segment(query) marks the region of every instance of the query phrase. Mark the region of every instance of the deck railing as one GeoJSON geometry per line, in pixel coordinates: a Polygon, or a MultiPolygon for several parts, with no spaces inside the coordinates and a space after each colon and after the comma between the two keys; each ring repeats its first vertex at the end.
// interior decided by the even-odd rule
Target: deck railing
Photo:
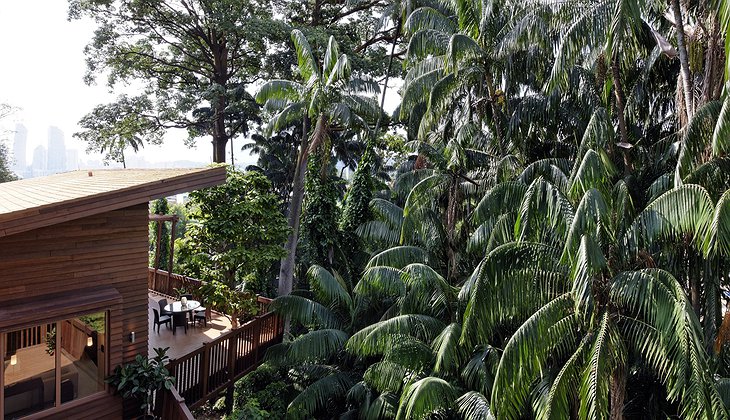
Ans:
{"type": "MultiPolygon", "coordinates": [[[[175,378],[175,388],[177,393],[163,393],[159,402],[162,410],[175,408],[169,406],[180,405],[196,409],[234,384],[240,378],[257,367],[262,360],[268,348],[282,341],[283,333],[283,322],[275,313],[267,312],[271,298],[257,297],[261,315],[209,342],[204,342],[201,347],[179,358],[170,360],[166,367],[175,378]]],[[[174,289],[184,285],[199,285],[204,283],[199,280],[193,279],[159,270],[150,269],[148,280],[149,289],[161,294],[173,297],[177,295],[174,289]]],[[[187,419],[187,417],[171,416],[170,419],[187,419]]]]}
{"type": "MultiPolygon", "coordinates": [[[[206,283],[200,280],[162,270],[156,270],[150,267],[148,271],[148,289],[169,297],[176,298],[178,294],[177,290],[184,289],[194,291],[190,294],[199,301],[201,297],[196,295],[196,290],[206,283]]],[[[259,314],[263,314],[267,311],[268,303],[272,300],[267,298],[258,296],[259,314]]],[[[216,309],[214,306],[212,309],[216,309]]]]}
{"type": "Polygon", "coordinates": [[[158,399],[155,405],[155,413],[159,418],[167,420],[196,420],[187,406],[183,397],[182,398],[174,386],[169,390],[158,391],[157,396],[158,399]]]}
{"type": "Polygon", "coordinates": [[[240,378],[257,367],[268,348],[275,344],[280,343],[283,335],[283,323],[275,313],[267,313],[248,322],[239,328],[231,331],[212,341],[204,343],[201,347],[186,355],[170,361],[166,367],[175,378],[175,387],[190,408],[197,408],[235,383],[240,378]]]}

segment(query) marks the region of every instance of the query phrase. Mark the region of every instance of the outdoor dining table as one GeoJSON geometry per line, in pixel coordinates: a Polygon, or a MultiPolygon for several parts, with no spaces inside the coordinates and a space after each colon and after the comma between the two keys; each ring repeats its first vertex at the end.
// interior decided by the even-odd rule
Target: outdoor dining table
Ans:
{"type": "MultiPolygon", "coordinates": [[[[182,302],[178,301],[172,303],[165,306],[164,310],[172,313],[173,323],[173,335],[175,331],[175,314],[185,313],[185,322],[187,322],[187,314],[201,307],[201,302],[194,300],[188,300],[185,306],[182,305],[182,302]]],[[[185,334],[187,330],[187,326],[185,332],[185,334]]]]}

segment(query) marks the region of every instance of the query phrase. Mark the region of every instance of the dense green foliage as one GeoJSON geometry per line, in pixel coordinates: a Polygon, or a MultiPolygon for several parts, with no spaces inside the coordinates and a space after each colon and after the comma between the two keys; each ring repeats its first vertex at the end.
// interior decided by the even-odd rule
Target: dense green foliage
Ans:
{"type": "Polygon", "coordinates": [[[267,178],[256,171],[240,172],[229,167],[227,180],[225,184],[192,192],[188,203],[189,219],[184,239],[179,242],[178,267],[182,274],[208,281],[216,280],[233,289],[248,289],[260,293],[270,293],[270,287],[261,280],[272,264],[283,256],[282,244],[287,234],[286,220],[279,211],[279,199],[271,190],[271,185],[267,178]]]}
{"type": "MultiPolygon", "coordinates": [[[[404,17],[406,73],[398,115],[408,135],[407,155],[387,156],[399,164],[395,178],[383,192],[361,187],[373,181],[356,175],[346,196],[339,237],[342,245],[368,254],[368,263],[356,270],[349,259],[324,259],[332,242],[302,243],[320,248],[320,259],[308,269],[302,289],[276,299],[273,308],[291,320],[292,338],[268,352],[269,363],[287,370],[287,381],[300,391],[287,408],[290,417],[429,418],[728,418],[727,355],[712,350],[721,320],[720,289],[729,285],[730,239],[725,237],[728,166],[726,160],[729,99],[722,92],[718,18],[710,9],[689,3],[567,1],[549,6],[540,2],[409,2],[404,17]],[[676,32],[685,22],[696,22],[705,37],[676,32]],[[368,210],[356,204],[372,194],[368,210]],[[341,240],[355,228],[358,238],[341,240]]],[[[371,176],[370,160],[360,160],[358,170],[371,176]]],[[[319,194],[321,185],[305,184],[305,194],[319,194]]],[[[314,261],[301,258],[302,269],[314,261]]]]}
{"type": "Polygon", "coordinates": [[[264,84],[256,94],[256,99],[271,116],[265,130],[268,134],[288,129],[292,126],[302,124],[301,142],[297,153],[292,182],[292,194],[287,211],[290,233],[285,246],[286,255],[282,260],[279,275],[278,294],[287,294],[291,292],[294,280],[295,260],[299,238],[299,225],[305,189],[304,181],[306,177],[310,153],[318,152],[324,169],[333,151],[340,158],[347,155],[348,140],[359,133],[369,131],[371,126],[382,114],[372,95],[378,91],[378,85],[371,79],[353,74],[348,56],[340,51],[338,42],[331,36],[328,41],[321,60],[317,59],[310,43],[302,32],[296,29],[290,34],[295,48],[301,82],[292,80],[272,80],[264,84]]]}
{"type": "MultiPolygon", "coordinates": [[[[13,160],[8,147],[6,143],[0,137],[0,183],[17,180],[17,176],[11,171],[13,160]]],[[[1,120],[11,114],[15,109],[8,104],[0,103],[0,120],[1,120]]]]}
{"type": "Polygon", "coordinates": [[[13,181],[17,179],[17,177],[11,170],[11,159],[9,150],[6,144],[0,141],[0,183],[5,182],[13,181]]]}
{"type": "Polygon", "coordinates": [[[73,134],[74,137],[87,143],[87,153],[99,152],[103,154],[103,161],[106,166],[111,162],[121,163],[126,168],[125,150],[130,149],[135,152],[144,147],[144,143],[158,144],[162,142],[163,133],[154,119],[142,117],[152,106],[150,99],[144,96],[131,98],[125,95],[121,95],[116,102],[97,106],[79,121],[79,126],[84,130],[73,134]]]}
{"type": "Polygon", "coordinates": [[[233,412],[225,418],[229,420],[268,419],[276,420],[285,418],[287,406],[296,394],[291,384],[286,382],[286,371],[264,364],[235,384],[233,412]]]}
{"type": "MultiPolygon", "coordinates": [[[[150,266],[156,268],[170,271],[172,267],[168,267],[170,252],[170,229],[167,222],[150,222],[149,226],[150,244],[150,266]],[[158,233],[160,238],[158,247],[157,239],[158,233]],[[157,259],[157,265],[154,264],[157,259]]],[[[151,214],[156,214],[165,215],[170,213],[170,208],[167,199],[162,198],[152,202],[151,214]]]]}

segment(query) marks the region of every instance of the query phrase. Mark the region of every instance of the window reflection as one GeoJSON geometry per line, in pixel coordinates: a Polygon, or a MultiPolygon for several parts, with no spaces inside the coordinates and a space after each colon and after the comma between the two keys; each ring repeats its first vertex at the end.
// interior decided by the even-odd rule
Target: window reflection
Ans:
{"type": "Polygon", "coordinates": [[[105,312],[87,315],[62,321],[61,348],[62,355],[73,363],[72,369],[62,367],[61,390],[61,403],[84,397],[104,389],[105,367],[105,342],[106,321],[105,312]]]}
{"type": "Polygon", "coordinates": [[[105,389],[106,363],[106,333],[107,319],[106,312],[99,312],[1,334],[0,340],[4,340],[3,369],[4,419],[15,419],[99,392],[105,389]]]}
{"type": "Polygon", "coordinates": [[[4,413],[6,419],[16,418],[55,406],[56,397],[56,384],[55,380],[57,324],[53,323],[35,326],[5,334],[5,351],[3,355],[4,365],[4,413]]]}

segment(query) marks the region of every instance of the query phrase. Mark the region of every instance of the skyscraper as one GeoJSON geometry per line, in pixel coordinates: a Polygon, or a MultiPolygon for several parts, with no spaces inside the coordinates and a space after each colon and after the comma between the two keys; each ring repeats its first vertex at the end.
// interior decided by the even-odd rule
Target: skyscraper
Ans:
{"type": "Polygon", "coordinates": [[[48,175],[47,165],[48,155],[46,148],[42,145],[38,145],[34,150],[33,155],[33,159],[30,177],[36,177],[48,175]]]}
{"type": "Polygon", "coordinates": [[[13,152],[14,161],[12,169],[18,174],[22,176],[26,172],[27,166],[26,154],[27,144],[27,128],[22,124],[17,124],[14,131],[13,152]]]}
{"type": "Polygon", "coordinates": [[[48,130],[48,154],[47,169],[49,174],[52,174],[66,171],[66,151],[64,139],[64,134],[58,127],[50,126],[48,130]]]}

